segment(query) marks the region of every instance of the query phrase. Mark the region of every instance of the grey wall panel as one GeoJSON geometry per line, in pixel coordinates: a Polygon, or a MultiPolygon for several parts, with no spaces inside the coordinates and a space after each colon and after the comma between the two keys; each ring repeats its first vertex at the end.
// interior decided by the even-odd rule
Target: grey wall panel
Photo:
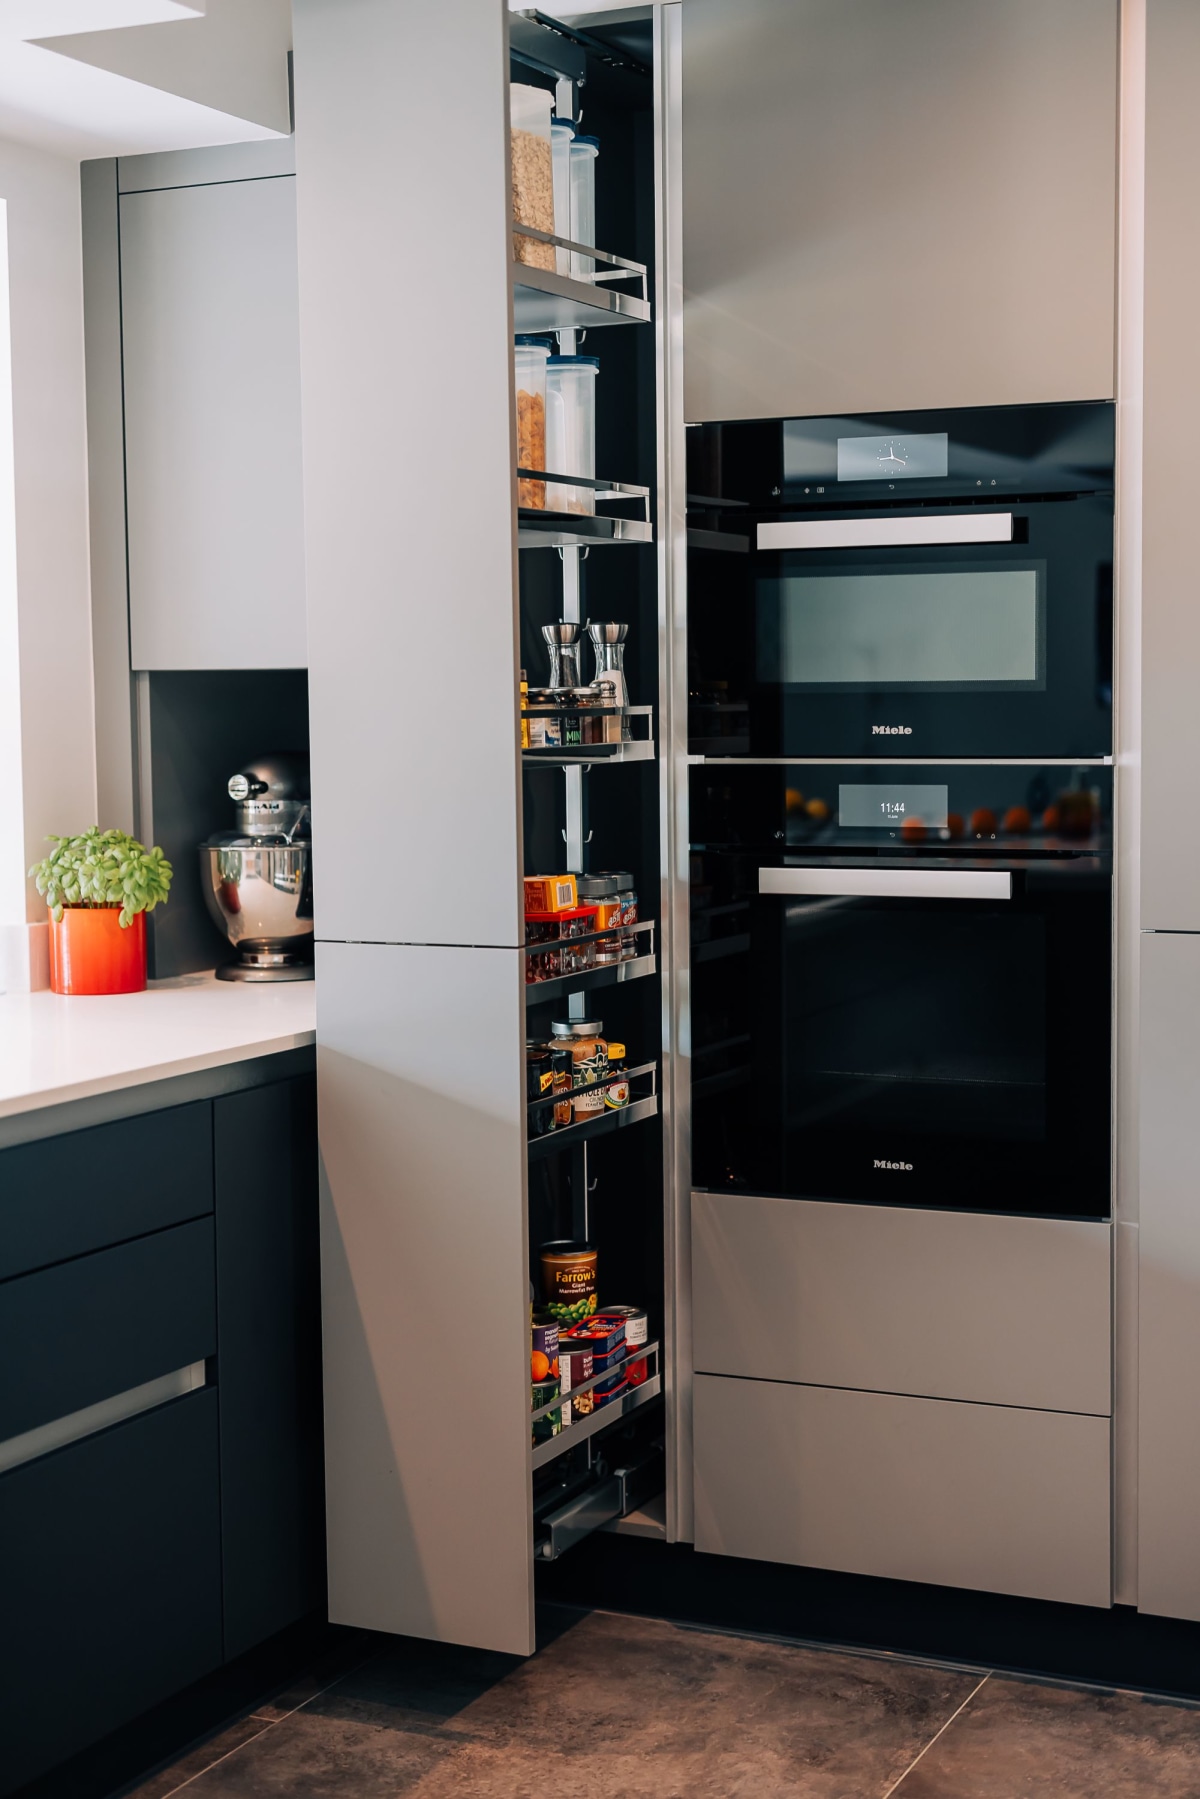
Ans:
{"type": "Polygon", "coordinates": [[[1110,1603],[1108,1419],[697,1375],[694,1392],[696,1547],[702,1551],[1100,1606],[1110,1603]]]}
{"type": "Polygon", "coordinates": [[[520,1653],[533,1649],[526,1213],[522,1064],[523,994],[521,958],[512,951],[321,943],[317,958],[319,1119],[322,1162],[322,1262],[330,1617],[337,1622],[520,1653]]]}
{"type": "Polygon", "coordinates": [[[1095,1414],[1110,1411],[1111,1304],[1110,1227],[1106,1224],[695,1193],[692,1200],[694,1356],[698,1371],[1095,1414]]]}
{"type": "Polygon", "coordinates": [[[1117,0],[779,0],[686,0],[683,12],[684,235],[686,416],[691,420],[1106,398],[1114,393],[1117,0]]]}
{"type": "Polygon", "coordinates": [[[356,0],[296,0],[295,35],[303,412],[318,936],[324,939],[514,945],[521,941],[516,592],[507,160],[507,61],[501,0],[356,0]],[[370,845],[370,878],[363,879],[364,845],[370,845]]]}
{"type": "Polygon", "coordinates": [[[1200,79],[1200,9],[1190,0],[1148,0],[1147,19],[1145,223],[1142,611],[1142,926],[1154,929],[1200,930],[1200,843],[1195,832],[1179,828],[1192,815],[1196,764],[1200,754],[1200,711],[1196,704],[1196,670],[1200,656],[1200,587],[1194,543],[1192,468],[1200,394],[1200,333],[1197,329],[1195,295],[1200,284],[1200,187],[1193,173],[1197,90],[1200,79]]]}
{"type": "Polygon", "coordinates": [[[88,490],[97,777],[97,816],[106,825],[134,832],[134,704],[130,662],[125,521],[124,456],[117,167],[114,158],[83,162],[80,168],[87,402],[88,490]]]}
{"type": "Polygon", "coordinates": [[[120,158],[117,163],[117,179],[121,193],[295,174],[295,139],[288,137],[214,146],[188,150],[158,152],[120,158]]]}
{"type": "Polygon", "coordinates": [[[128,194],[120,202],[131,639],[132,663],[136,669],[283,668],[306,663],[294,178],[279,177],[128,194]]]}
{"type": "Polygon", "coordinates": [[[1198,1189],[1197,1099],[1200,1092],[1200,936],[1149,933],[1143,937],[1141,1043],[1142,1068],[1141,1127],[1139,1330],[1138,1605],[1144,1611],[1200,1620],[1200,1297],[1200,1195],[1198,1189]]]}

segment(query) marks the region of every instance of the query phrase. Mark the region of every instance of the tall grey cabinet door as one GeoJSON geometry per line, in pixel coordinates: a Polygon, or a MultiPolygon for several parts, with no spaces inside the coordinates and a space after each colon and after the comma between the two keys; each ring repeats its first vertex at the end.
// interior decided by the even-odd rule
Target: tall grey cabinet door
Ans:
{"type": "Polygon", "coordinates": [[[1196,297],[1200,282],[1200,186],[1195,177],[1196,96],[1200,82],[1200,8],[1191,0],[1150,0],[1147,7],[1142,568],[1142,750],[1141,921],[1145,928],[1200,931],[1200,842],[1191,828],[1197,762],[1200,758],[1200,714],[1196,702],[1196,671],[1200,661],[1200,628],[1193,500],[1196,423],[1200,407],[1200,332],[1197,328],[1196,297]]]}
{"type": "Polygon", "coordinates": [[[1196,1123],[1200,1068],[1200,934],[1145,933],[1142,940],[1140,1152],[1138,1563],[1138,1607],[1149,1613],[1200,1620],[1200,1206],[1197,1195],[1200,1136],[1196,1123]]]}
{"type": "Polygon", "coordinates": [[[122,311],[127,472],[131,665],[142,670],[303,667],[306,663],[295,178],[281,177],[127,193],[120,200],[122,311]]]}
{"type": "Polygon", "coordinates": [[[1118,0],[703,0],[686,0],[683,10],[685,417],[700,420],[1100,399],[1113,393],[1118,0]]]}

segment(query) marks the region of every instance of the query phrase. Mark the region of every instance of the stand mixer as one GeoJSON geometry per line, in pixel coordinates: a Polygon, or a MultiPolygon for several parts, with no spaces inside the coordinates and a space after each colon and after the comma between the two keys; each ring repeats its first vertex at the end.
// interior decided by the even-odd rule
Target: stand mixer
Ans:
{"type": "Polygon", "coordinates": [[[308,980],[314,977],[311,953],[313,926],[309,768],[307,756],[276,754],[255,759],[229,778],[228,793],[237,806],[235,831],[215,834],[200,849],[202,887],[210,915],[238,952],[237,960],[216,970],[217,979],[256,982],[308,980]]]}

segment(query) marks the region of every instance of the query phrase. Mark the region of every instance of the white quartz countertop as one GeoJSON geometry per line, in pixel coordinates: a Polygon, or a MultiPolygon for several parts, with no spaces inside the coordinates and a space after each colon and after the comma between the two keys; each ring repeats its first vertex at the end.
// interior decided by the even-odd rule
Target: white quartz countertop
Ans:
{"type": "Polygon", "coordinates": [[[0,996],[0,1117],[312,1044],[315,1039],[315,982],[256,984],[218,981],[209,973],[150,983],[146,992],[130,995],[63,997],[47,991],[0,996]]]}

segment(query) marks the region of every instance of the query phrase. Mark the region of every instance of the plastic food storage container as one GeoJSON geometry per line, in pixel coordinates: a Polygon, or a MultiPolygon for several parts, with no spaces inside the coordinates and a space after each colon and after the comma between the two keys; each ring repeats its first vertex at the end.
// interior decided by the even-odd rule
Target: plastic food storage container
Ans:
{"type": "MultiPolygon", "coordinates": [[[[573,238],[571,204],[571,147],[576,135],[576,128],[571,120],[551,117],[552,180],[553,188],[554,236],[573,238]]],[[[559,274],[569,274],[572,253],[555,246],[556,267],[559,274]]]]}
{"type": "MultiPolygon", "coordinates": [[[[518,467],[535,469],[546,468],[547,374],[549,347],[544,340],[518,335],[514,345],[514,363],[517,421],[518,467]]],[[[546,487],[544,483],[518,477],[518,506],[546,509],[546,487]]]]}
{"type": "MultiPolygon", "coordinates": [[[[598,150],[598,139],[576,134],[570,146],[571,230],[569,234],[576,243],[595,245],[595,169],[598,150]]],[[[570,272],[575,278],[590,279],[595,271],[595,259],[572,252],[570,272]]]]}
{"type": "MultiPolygon", "coordinates": [[[[551,130],[551,95],[545,90],[512,82],[510,96],[512,213],[514,221],[554,234],[553,170],[551,130]]],[[[555,246],[513,233],[513,252],[516,262],[551,270],[556,268],[555,246]]]]}
{"type": "MultiPolygon", "coordinates": [[[[599,360],[588,356],[551,356],[546,366],[546,467],[553,473],[595,477],[595,389],[599,360]]],[[[550,510],[594,514],[596,496],[592,488],[551,484],[549,502],[550,510]]]]}

